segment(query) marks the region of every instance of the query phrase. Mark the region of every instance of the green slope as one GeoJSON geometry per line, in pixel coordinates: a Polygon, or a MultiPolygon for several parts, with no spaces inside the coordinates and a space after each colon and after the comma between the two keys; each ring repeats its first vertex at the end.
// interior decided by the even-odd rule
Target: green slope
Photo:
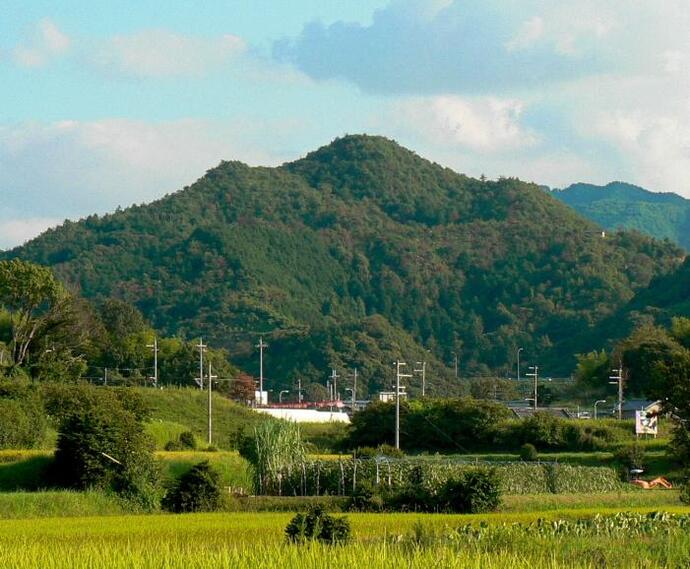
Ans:
{"type": "Polygon", "coordinates": [[[462,375],[512,369],[517,346],[524,347],[523,361],[534,361],[551,352],[556,367],[550,373],[567,372],[572,366],[571,355],[557,352],[561,340],[591,326],[617,310],[654,277],[675,267],[682,252],[674,246],[633,233],[615,233],[602,240],[596,225],[581,218],[573,210],[545,194],[538,186],[513,179],[480,182],[432,163],[384,138],[350,135],[280,168],[252,168],[237,162],[223,162],[190,187],[151,204],[63,225],[8,254],[53,266],[59,276],[88,297],[118,296],[137,305],[154,325],[165,333],[207,337],[212,344],[226,346],[239,366],[257,374],[257,358],[253,346],[259,333],[267,335],[266,372],[271,389],[291,388],[296,380],[324,382],[332,365],[364,368],[360,378],[361,394],[391,385],[391,362],[399,357],[429,360],[436,392],[445,393],[459,388],[448,365],[458,353],[462,375]]]}
{"type": "Polygon", "coordinates": [[[605,186],[598,186],[587,184],[574,184],[562,190],[552,190],[551,195],[574,208],[578,213],[610,230],[619,229],[634,229],[659,239],[667,239],[682,246],[686,249],[690,249],[690,201],[674,193],[655,193],[636,186],[619,182],[613,182],[605,186]]]}

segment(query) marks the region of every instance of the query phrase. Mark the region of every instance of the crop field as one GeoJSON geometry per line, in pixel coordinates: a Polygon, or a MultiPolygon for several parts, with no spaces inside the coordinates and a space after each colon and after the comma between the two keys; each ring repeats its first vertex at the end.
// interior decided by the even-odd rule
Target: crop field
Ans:
{"type": "Polygon", "coordinates": [[[286,545],[282,531],[291,514],[253,513],[99,517],[0,521],[0,556],[5,567],[24,568],[89,568],[160,567],[173,568],[239,567],[256,568],[283,567],[312,568],[328,566],[351,567],[412,567],[542,568],[561,567],[685,567],[690,554],[690,508],[668,508],[670,514],[652,515],[646,507],[629,514],[615,515],[613,509],[564,511],[548,513],[493,514],[480,516],[399,514],[350,514],[354,538],[348,545],[286,545]]]}

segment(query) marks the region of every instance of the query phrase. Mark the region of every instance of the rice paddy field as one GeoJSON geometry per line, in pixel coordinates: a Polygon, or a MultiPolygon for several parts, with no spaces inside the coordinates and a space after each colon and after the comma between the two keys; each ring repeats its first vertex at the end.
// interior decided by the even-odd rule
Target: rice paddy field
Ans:
{"type": "Polygon", "coordinates": [[[209,568],[336,567],[349,568],[420,567],[505,568],[686,567],[690,558],[690,509],[673,507],[663,516],[649,514],[649,508],[632,508],[629,514],[615,516],[617,509],[569,510],[547,513],[503,513],[480,516],[398,514],[349,514],[355,538],[346,545],[333,546],[323,544],[287,545],[282,533],[292,514],[253,513],[123,516],[0,521],[0,557],[3,567],[24,568],[209,568]],[[569,522],[571,531],[560,531],[569,522]]]}

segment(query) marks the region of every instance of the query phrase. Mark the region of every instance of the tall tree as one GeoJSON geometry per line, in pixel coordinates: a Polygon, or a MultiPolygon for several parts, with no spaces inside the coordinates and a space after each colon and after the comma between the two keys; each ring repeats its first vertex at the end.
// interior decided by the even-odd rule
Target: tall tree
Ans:
{"type": "Polygon", "coordinates": [[[32,345],[51,332],[65,325],[69,320],[69,311],[70,300],[69,295],[55,277],[51,269],[17,259],[7,261],[0,261],[0,304],[11,312],[11,336],[10,347],[14,367],[19,367],[25,363],[32,345]]]}

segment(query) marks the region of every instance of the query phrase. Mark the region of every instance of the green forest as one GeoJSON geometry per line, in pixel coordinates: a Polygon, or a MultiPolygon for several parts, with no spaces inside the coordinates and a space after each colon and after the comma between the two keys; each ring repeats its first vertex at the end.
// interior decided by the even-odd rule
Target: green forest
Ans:
{"type": "MultiPolygon", "coordinates": [[[[539,363],[548,375],[567,375],[576,367],[575,353],[602,347],[602,341],[627,334],[616,330],[604,339],[599,327],[627,309],[635,294],[677,269],[685,254],[678,246],[626,230],[601,235],[601,229],[534,185],[511,178],[490,181],[470,178],[428,161],[380,136],[345,136],[297,161],[276,168],[252,167],[236,162],[223,162],[192,185],[153,203],[65,224],[2,256],[21,259],[51,267],[67,291],[98,309],[107,333],[120,338],[102,311],[118,301],[134,307],[159,334],[192,354],[191,340],[203,336],[213,347],[222,348],[238,368],[258,376],[258,358],[254,346],[261,334],[268,343],[265,374],[272,389],[292,387],[295,382],[324,383],[331,369],[359,368],[361,396],[391,385],[392,362],[403,356],[410,363],[427,360],[432,393],[452,393],[457,386],[453,368],[457,356],[460,376],[514,376],[517,348],[522,348],[523,365],[539,363]]],[[[95,366],[107,367],[118,355],[92,357],[95,366]]],[[[142,328],[137,351],[153,333],[142,328]]],[[[419,391],[418,378],[410,389],[419,391]]]]}

